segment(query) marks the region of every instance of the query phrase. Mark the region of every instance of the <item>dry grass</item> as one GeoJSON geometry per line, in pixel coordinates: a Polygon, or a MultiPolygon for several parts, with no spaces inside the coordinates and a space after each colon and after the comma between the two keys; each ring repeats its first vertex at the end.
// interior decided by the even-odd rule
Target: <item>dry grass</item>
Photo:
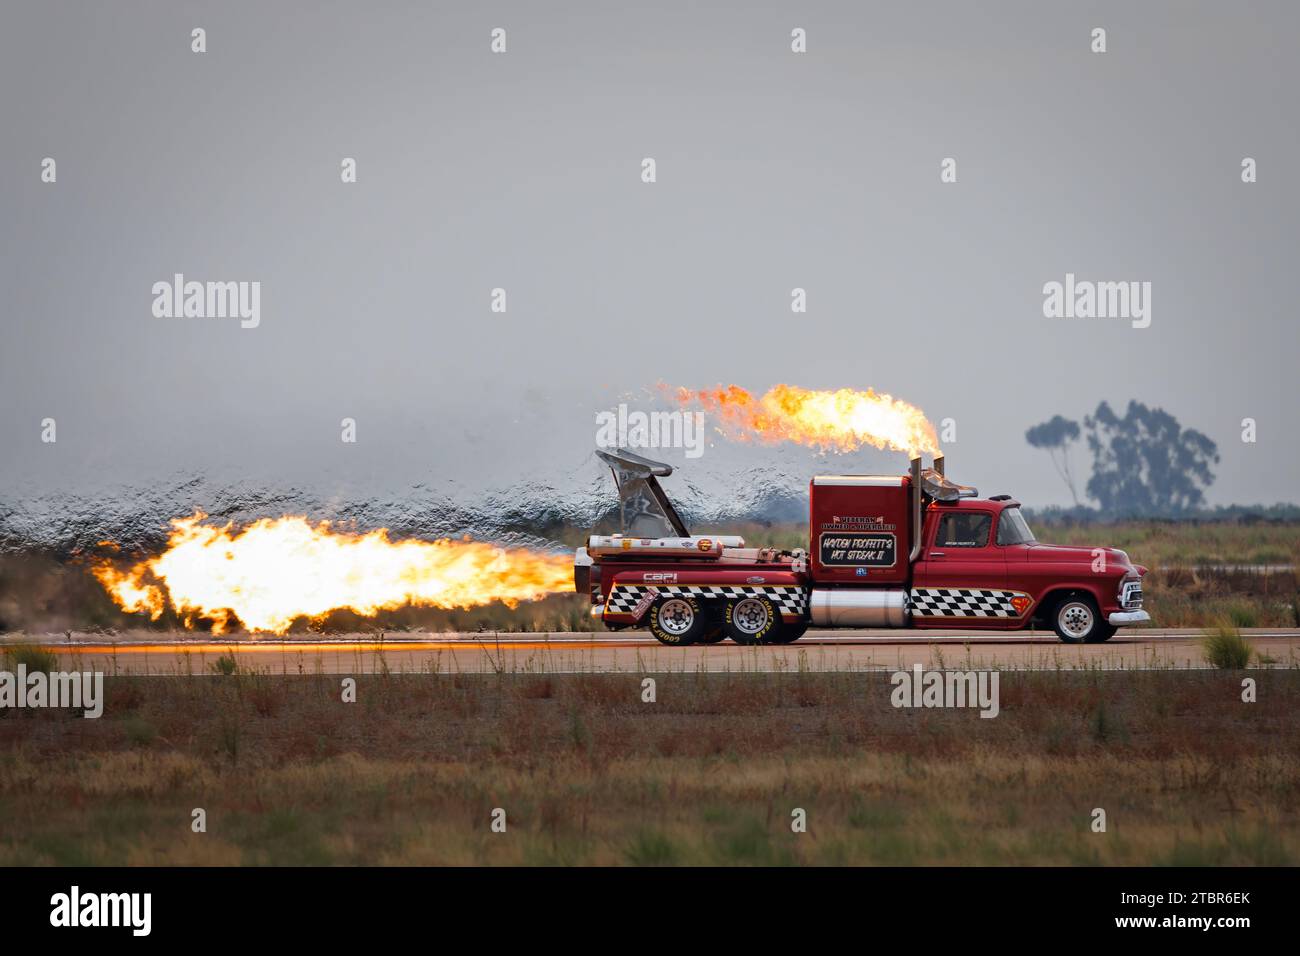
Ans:
{"type": "Polygon", "coordinates": [[[58,712],[9,712],[0,717],[0,864],[61,863],[112,864],[555,864],[1296,864],[1300,858],[1300,672],[1258,671],[1258,704],[1241,703],[1239,678],[1222,672],[1004,673],[1000,717],[987,721],[971,711],[901,710],[890,707],[887,677],[859,674],[659,675],[657,704],[641,703],[641,675],[415,675],[360,678],[357,704],[342,703],[338,678],[268,676],[109,678],[105,717],[93,722],[58,712]],[[508,833],[492,834],[488,820],[496,806],[507,810],[508,833]],[[808,833],[793,834],[789,824],[795,807],[808,811],[808,833]],[[208,833],[189,832],[194,807],[207,809],[208,833]],[[1090,832],[1094,807],[1107,809],[1108,833],[1090,832]]]}
{"type": "Polygon", "coordinates": [[[1110,524],[1058,524],[1034,527],[1038,538],[1055,544],[1116,547],[1126,550],[1135,562],[1151,567],[1201,567],[1219,565],[1281,565],[1300,566],[1300,525],[1294,522],[1254,523],[1227,521],[1182,522],[1168,521],[1127,521],[1110,524]]]}
{"type": "Polygon", "coordinates": [[[1170,569],[1150,572],[1143,580],[1144,606],[1158,625],[1169,627],[1214,627],[1225,621],[1237,628],[1262,627],[1300,627],[1300,592],[1297,588],[1297,576],[1295,571],[1263,573],[1170,569]]]}

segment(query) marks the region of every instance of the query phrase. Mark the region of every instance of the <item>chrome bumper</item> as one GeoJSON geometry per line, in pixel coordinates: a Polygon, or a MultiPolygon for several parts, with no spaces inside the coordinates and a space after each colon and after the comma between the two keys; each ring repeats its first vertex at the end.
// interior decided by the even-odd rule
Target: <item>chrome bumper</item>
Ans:
{"type": "Polygon", "coordinates": [[[1121,626],[1134,624],[1149,623],[1151,619],[1148,613],[1144,610],[1137,610],[1133,611],[1124,611],[1112,613],[1108,616],[1108,624],[1115,626],[1121,626]]]}

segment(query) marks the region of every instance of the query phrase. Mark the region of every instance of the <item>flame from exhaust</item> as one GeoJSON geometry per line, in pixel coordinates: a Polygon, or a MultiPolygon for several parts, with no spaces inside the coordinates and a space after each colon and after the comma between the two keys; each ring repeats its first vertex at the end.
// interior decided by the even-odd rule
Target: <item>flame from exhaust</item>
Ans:
{"type": "Polygon", "coordinates": [[[759,397],[736,385],[703,390],[676,389],[676,398],[681,404],[698,404],[721,422],[723,434],[741,441],[753,438],[771,444],[786,441],[826,450],[849,452],[867,445],[906,452],[910,457],[940,452],[936,430],[920,409],[904,401],[867,389],[811,390],[779,383],[759,397]]]}
{"type": "Polygon", "coordinates": [[[233,535],[230,526],[204,525],[202,513],[174,521],[166,551],[123,571],[106,559],[91,569],[123,611],[146,612],[156,621],[170,605],[189,625],[195,617],[211,618],[214,634],[226,633],[236,618],[249,630],[285,634],[296,617],[317,618],[335,609],[350,609],[364,616],[409,604],[449,609],[474,607],[500,600],[510,607],[573,587],[571,558],[465,540],[390,540],[386,528],[362,535],[332,532],[327,521],[313,526],[305,517],[291,516],[260,520],[233,535]]]}

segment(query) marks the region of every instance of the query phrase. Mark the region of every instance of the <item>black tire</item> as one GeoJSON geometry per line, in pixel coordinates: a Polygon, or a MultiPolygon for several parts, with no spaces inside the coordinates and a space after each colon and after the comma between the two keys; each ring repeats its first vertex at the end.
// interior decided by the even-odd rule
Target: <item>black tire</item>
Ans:
{"type": "Polygon", "coordinates": [[[1050,617],[1053,629],[1062,642],[1073,644],[1105,642],[1115,633],[1116,628],[1108,624],[1102,617],[1094,599],[1088,594],[1070,594],[1062,597],[1054,603],[1050,617]]]}
{"type": "Polygon", "coordinates": [[[647,615],[648,627],[652,634],[660,643],[670,646],[684,646],[696,643],[707,634],[712,625],[696,598],[687,596],[673,596],[657,600],[647,615]]]}
{"type": "Polygon", "coordinates": [[[806,633],[809,625],[805,622],[800,622],[795,624],[786,623],[782,623],[779,629],[777,639],[769,643],[774,643],[784,645],[792,644],[799,639],[806,633]]]}
{"type": "Polygon", "coordinates": [[[719,643],[727,636],[723,627],[720,623],[714,623],[698,641],[699,644],[710,645],[719,643]]]}
{"type": "Polygon", "coordinates": [[[776,644],[782,627],[779,610],[769,598],[761,596],[753,596],[728,601],[725,607],[723,625],[727,637],[737,644],[745,645],[776,644]]]}
{"type": "Polygon", "coordinates": [[[1089,639],[1088,643],[1100,643],[1108,641],[1118,631],[1118,627],[1107,623],[1103,623],[1099,625],[1098,631],[1095,637],[1089,639]]]}

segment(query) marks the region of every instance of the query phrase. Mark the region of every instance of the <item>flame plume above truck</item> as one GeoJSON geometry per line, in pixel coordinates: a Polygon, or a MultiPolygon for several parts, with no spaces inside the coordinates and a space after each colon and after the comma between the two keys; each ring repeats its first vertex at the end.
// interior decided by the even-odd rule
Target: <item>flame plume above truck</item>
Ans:
{"type": "Polygon", "coordinates": [[[780,383],[758,396],[735,384],[700,390],[674,388],[674,399],[684,406],[696,405],[712,415],[724,435],[739,441],[754,440],[768,444],[789,442],[825,450],[848,452],[867,446],[905,452],[910,457],[940,453],[936,430],[920,409],[905,401],[867,389],[812,390],[780,383]]]}

